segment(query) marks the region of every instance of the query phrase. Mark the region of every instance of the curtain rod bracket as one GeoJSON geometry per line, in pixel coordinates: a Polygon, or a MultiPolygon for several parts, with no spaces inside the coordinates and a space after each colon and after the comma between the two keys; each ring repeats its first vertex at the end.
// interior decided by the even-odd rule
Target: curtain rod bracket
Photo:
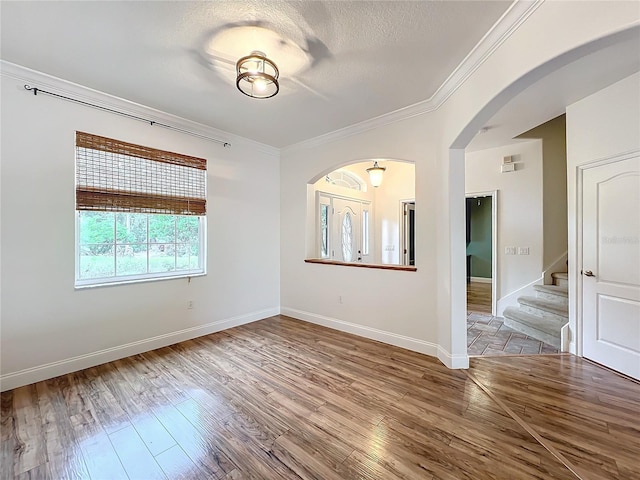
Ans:
{"type": "Polygon", "coordinates": [[[186,134],[220,144],[225,148],[231,148],[231,143],[191,131],[182,129],[171,125],[158,122],[103,106],[90,103],[85,101],[55,93],[33,87],[25,83],[24,89],[28,91],[33,91],[34,95],[36,95],[40,92],[51,96],[83,105],[104,111],[147,123],[151,126],[157,125],[174,131],[186,134]]]}

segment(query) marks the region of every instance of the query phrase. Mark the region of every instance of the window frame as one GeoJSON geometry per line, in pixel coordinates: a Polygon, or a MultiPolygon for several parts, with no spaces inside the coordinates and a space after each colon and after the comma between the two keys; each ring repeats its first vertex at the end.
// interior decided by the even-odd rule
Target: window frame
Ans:
{"type": "Polygon", "coordinates": [[[325,181],[331,185],[366,193],[367,191],[367,183],[361,179],[358,175],[348,170],[340,168],[325,175],[325,181]]]}
{"type": "Polygon", "coordinates": [[[317,228],[316,238],[317,240],[317,250],[321,258],[329,259],[332,258],[331,252],[332,248],[332,239],[331,230],[333,218],[333,206],[331,197],[321,192],[318,192],[316,202],[318,207],[317,212],[316,224],[317,228]],[[323,254],[322,245],[322,237],[323,233],[322,222],[322,211],[323,207],[327,207],[327,213],[326,217],[327,221],[326,230],[327,237],[326,248],[326,255],[323,254]]]}
{"type": "MultiPolygon", "coordinates": [[[[75,267],[74,284],[75,289],[108,285],[114,285],[207,275],[207,218],[206,211],[208,179],[207,159],[172,152],[80,131],[75,131],[74,175],[75,179],[74,252],[75,267]],[[85,246],[81,244],[81,212],[98,212],[113,214],[113,241],[103,243],[113,250],[113,275],[91,278],[81,278],[82,252],[85,246]],[[174,257],[173,270],[164,272],[150,272],[152,264],[150,254],[156,242],[151,242],[149,228],[151,216],[156,214],[174,216],[174,242],[161,242],[167,245],[174,245],[174,257]],[[195,241],[178,242],[177,228],[180,217],[194,217],[198,219],[198,267],[185,270],[175,270],[178,266],[178,246],[193,248],[195,241]],[[145,215],[147,237],[144,242],[118,242],[118,214],[145,215]],[[146,254],[146,272],[122,275],[118,274],[119,246],[144,247],[146,254]]],[[[94,272],[111,274],[111,269],[103,269],[98,266],[94,272]]],[[[121,271],[127,271],[126,262],[122,262],[121,271]]],[[[190,259],[186,267],[191,267],[190,259]]]]}
{"type": "MultiPolygon", "coordinates": [[[[334,231],[333,226],[335,212],[334,199],[340,199],[355,202],[360,205],[360,215],[364,217],[363,212],[367,212],[369,229],[374,227],[371,223],[373,208],[373,203],[369,200],[363,199],[317,190],[315,199],[316,222],[314,227],[315,237],[315,249],[313,255],[318,259],[334,261],[335,249],[335,244],[342,246],[342,241],[337,241],[336,236],[341,238],[342,232],[342,226],[340,226],[340,233],[339,235],[334,231]],[[328,206],[328,214],[327,218],[328,224],[327,256],[324,256],[322,250],[322,233],[321,214],[323,206],[328,206]]],[[[371,243],[367,244],[367,253],[363,254],[365,234],[362,230],[364,225],[363,219],[358,219],[360,230],[361,228],[360,237],[354,246],[360,253],[361,260],[371,255],[371,243]]],[[[368,242],[370,242],[370,235],[367,235],[368,242]]],[[[351,219],[353,229],[353,219],[351,219]]]]}
{"type": "MultiPolygon", "coordinates": [[[[200,268],[196,269],[165,272],[149,272],[142,274],[125,275],[84,279],[80,279],[80,257],[81,253],[80,236],[80,216],[81,210],[75,210],[75,278],[74,289],[81,289],[105,286],[110,286],[164,280],[204,276],[207,275],[207,216],[197,216],[199,223],[199,234],[200,268]]],[[[116,224],[115,215],[128,212],[105,212],[104,213],[114,213],[114,246],[116,246],[116,224]]],[[[149,216],[155,214],[133,212],[138,215],[145,215],[148,223],[149,216]]],[[[149,269],[148,254],[149,251],[147,247],[147,270],[149,269]]],[[[149,234],[147,229],[147,246],[150,245],[148,237],[149,234]]],[[[116,254],[114,251],[114,263],[116,260],[116,254]]],[[[172,215],[178,217],[181,215],[172,215]]]]}
{"type": "Polygon", "coordinates": [[[370,209],[370,204],[367,204],[367,208],[364,208],[364,203],[361,209],[362,221],[361,257],[370,256],[370,217],[369,213],[370,209]]]}

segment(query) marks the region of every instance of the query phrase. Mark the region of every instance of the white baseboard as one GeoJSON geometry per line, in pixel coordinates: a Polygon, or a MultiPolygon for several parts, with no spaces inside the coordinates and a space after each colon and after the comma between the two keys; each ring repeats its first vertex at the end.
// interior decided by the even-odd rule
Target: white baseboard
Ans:
{"type": "Polygon", "coordinates": [[[530,283],[501,298],[497,301],[496,316],[503,316],[504,311],[507,307],[512,306],[519,306],[517,299],[518,297],[526,295],[535,295],[535,290],[533,290],[533,286],[536,285],[543,284],[544,280],[543,275],[541,277],[530,283]]]}
{"type": "Polygon", "coordinates": [[[469,358],[468,354],[460,355],[453,355],[440,346],[438,346],[438,351],[437,358],[446,366],[451,369],[469,369],[469,358]]]}
{"type": "Polygon", "coordinates": [[[274,307],[198,326],[106,349],[10,373],[0,376],[0,391],[4,391],[95,366],[177,343],[249,323],[279,314],[281,309],[274,307]]]}
{"type": "Polygon", "coordinates": [[[438,345],[433,343],[410,337],[352,323],[308,312],[286,307],[281,307],[281,314],[311,323],[321,325],[332,329],[349,333],[431,356],[436,357],[449,368],[468,368],[469,360],[467,355],[452,355],[438,345]]]}
{"type": "Polygon", "coordinates": [[[560,351],[563,352],[569,352],[571,343],[570,340],[570,334],[569,323],[566,323],[561,329],[561,346],[560,351]]]}
{"type": "Polygon", "coordinates": [[[486,283],[491,284],[492,282],[492,278],[480,277],[470,277],[470,281],[473,283],[486,283]]]}

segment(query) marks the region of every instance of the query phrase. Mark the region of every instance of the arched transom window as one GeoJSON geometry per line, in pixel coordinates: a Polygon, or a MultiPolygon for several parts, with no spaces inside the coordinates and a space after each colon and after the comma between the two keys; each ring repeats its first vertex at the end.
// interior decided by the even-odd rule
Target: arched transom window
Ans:
{"type": "Polygon", "coordinates": [[[333,185],[340,186],[360,191],[366,191],[366,186],[356,176],[349,172],[345,170],[336,170],[326,175],[325,179],[327,183],[329,183],[333,185]]]}

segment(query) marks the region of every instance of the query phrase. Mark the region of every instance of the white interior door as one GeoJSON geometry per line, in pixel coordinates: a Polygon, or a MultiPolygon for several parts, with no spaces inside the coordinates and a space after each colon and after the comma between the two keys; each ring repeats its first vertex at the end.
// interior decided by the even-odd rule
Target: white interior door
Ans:
{"type": "Polygon", "coordinates": [[[583,173],[583,246],[582,272],[583,298],[582,303],[583,325],[583,356],[640,380],[640,156],[604,165],[587,169],[583,173]]]}
{"type": "Polygon", "coordinates": [[[333,238],[332,257],[336,260],[346,262],[358,262],[362,260],[361,243],[361,202],[334,197],[333,202],[334,213],[333,218],[333,238]]]}

